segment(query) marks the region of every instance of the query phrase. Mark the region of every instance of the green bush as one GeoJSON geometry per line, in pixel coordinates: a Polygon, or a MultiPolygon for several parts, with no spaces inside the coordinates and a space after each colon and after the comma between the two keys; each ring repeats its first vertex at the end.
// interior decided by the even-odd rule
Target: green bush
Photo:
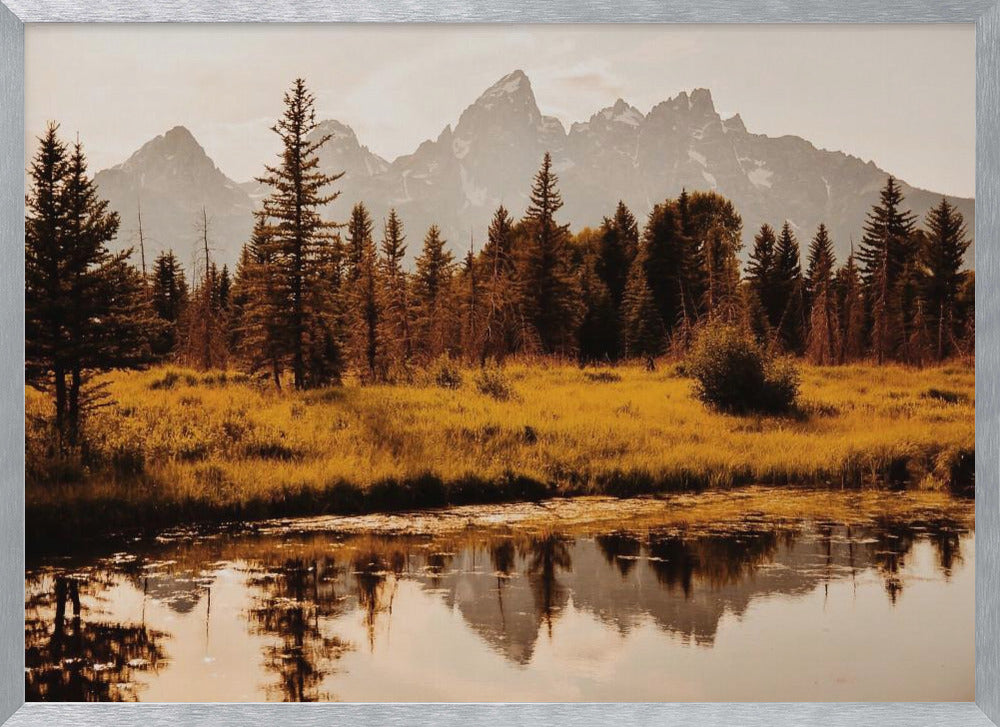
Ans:
{"type": "Polygon", "coordinates": [[[730,413],[781,412],[791,409],[795,403],[799,387],[799,376],[794,364],[788,359],[769,357],[749,332],[731,324],[710,324],[699,332],[684,366],[686,372],[696,380],[696,391],[698,398],[708,405],[730,413]]]}

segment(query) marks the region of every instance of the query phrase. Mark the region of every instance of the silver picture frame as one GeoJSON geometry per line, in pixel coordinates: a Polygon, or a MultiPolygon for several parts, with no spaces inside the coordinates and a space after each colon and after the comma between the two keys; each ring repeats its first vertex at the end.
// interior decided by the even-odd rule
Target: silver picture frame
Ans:
{"type": "Polygon", "coordinates": [[[316,726],[327,723],[460,725],[498,723],[526,725],[688,724],[709,725],[897,725],[974,726],[1000,723],[1000,355],[1000,0],[581,0],[427,0],[327,2],[315,0],[0,0],[0,250],[0,365],[7,375],[0,377],[0,600],[0,723],[18,727],[77,724],[212,725],[278,724],[316,726]],[[632,23],[968,23],[976,26],[976,266],[977,270],[976,431],[976,678],[975,703],[512,704],[334,704],[320,705],[180,704],[40,704],[24,702],[24,314],[24,24],[46,22],[289,22],[632,23]]]}

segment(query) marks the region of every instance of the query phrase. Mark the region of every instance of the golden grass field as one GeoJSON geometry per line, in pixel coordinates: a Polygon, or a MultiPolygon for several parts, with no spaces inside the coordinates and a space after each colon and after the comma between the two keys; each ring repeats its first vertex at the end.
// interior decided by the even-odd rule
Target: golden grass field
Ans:
{"type": "Polygon", "coordinates": [[[750,484],[850,487],[896,484],[922,489],[946,489],[967,475],[974,453],[974,370],[959,364],[919,370],[888,366],[802,367],[800,407],[793,417],[734,416],[715,413],[692,396],[693,383],[668,364],[651,373],[638,366],[592,369],[546,362],[508,363],[502,375],[514,393],[505,401],[480,392],[476,370],[464,370],[459,388],[441,388],[432,379],[408,385],[362,386],[350,381],[341,387],[305,392],[280,392],[235,373],[200,373],[169,366],[107,377],[115,405],[97,410],[87,422],[89,466],[59,461],[50,452],[49,400],[35,390],[27,389],[27,507],[29,528],[147,525],[296,514],[367,511],[584,494],[627,494],[721,488],[750,484]]]}

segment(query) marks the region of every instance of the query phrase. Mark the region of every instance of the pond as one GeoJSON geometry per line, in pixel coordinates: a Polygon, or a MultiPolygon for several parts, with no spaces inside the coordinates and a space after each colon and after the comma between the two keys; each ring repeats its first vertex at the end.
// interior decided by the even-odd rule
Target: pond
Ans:
{"type": "Polygon", "coordinates": [[[696,528],[607,526],[565,532],[556,527],[474,527],[426,535],[335,531],[293,522],[262,530],[167,535],[69,557],[36,557],[26,572],[26,691],[28,700],[233,701],[272,700],[415,701],[630,701],[973,700],[975,535],[969,518],[841,525],[810,520],[773,522],[745,518],[696,528]]]}

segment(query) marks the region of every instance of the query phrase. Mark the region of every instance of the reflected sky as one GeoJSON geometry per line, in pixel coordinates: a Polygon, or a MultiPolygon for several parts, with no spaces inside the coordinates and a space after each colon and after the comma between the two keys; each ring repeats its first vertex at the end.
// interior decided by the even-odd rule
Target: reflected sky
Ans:
{"type": "Polygon", "coordinates": [[[856,527],[817,525],[743,527],[697,532],[610,532],[586,535],[465,533],[434,538],[353,536],[319,533],[224,536],[155,541],[118,554],[41,561],[30,565],[26,580],[26,687],[28,700],[242,701],[686,700],[968,700],[973,698],[974,642],[974,534],[954,522],[856,527]]]}

